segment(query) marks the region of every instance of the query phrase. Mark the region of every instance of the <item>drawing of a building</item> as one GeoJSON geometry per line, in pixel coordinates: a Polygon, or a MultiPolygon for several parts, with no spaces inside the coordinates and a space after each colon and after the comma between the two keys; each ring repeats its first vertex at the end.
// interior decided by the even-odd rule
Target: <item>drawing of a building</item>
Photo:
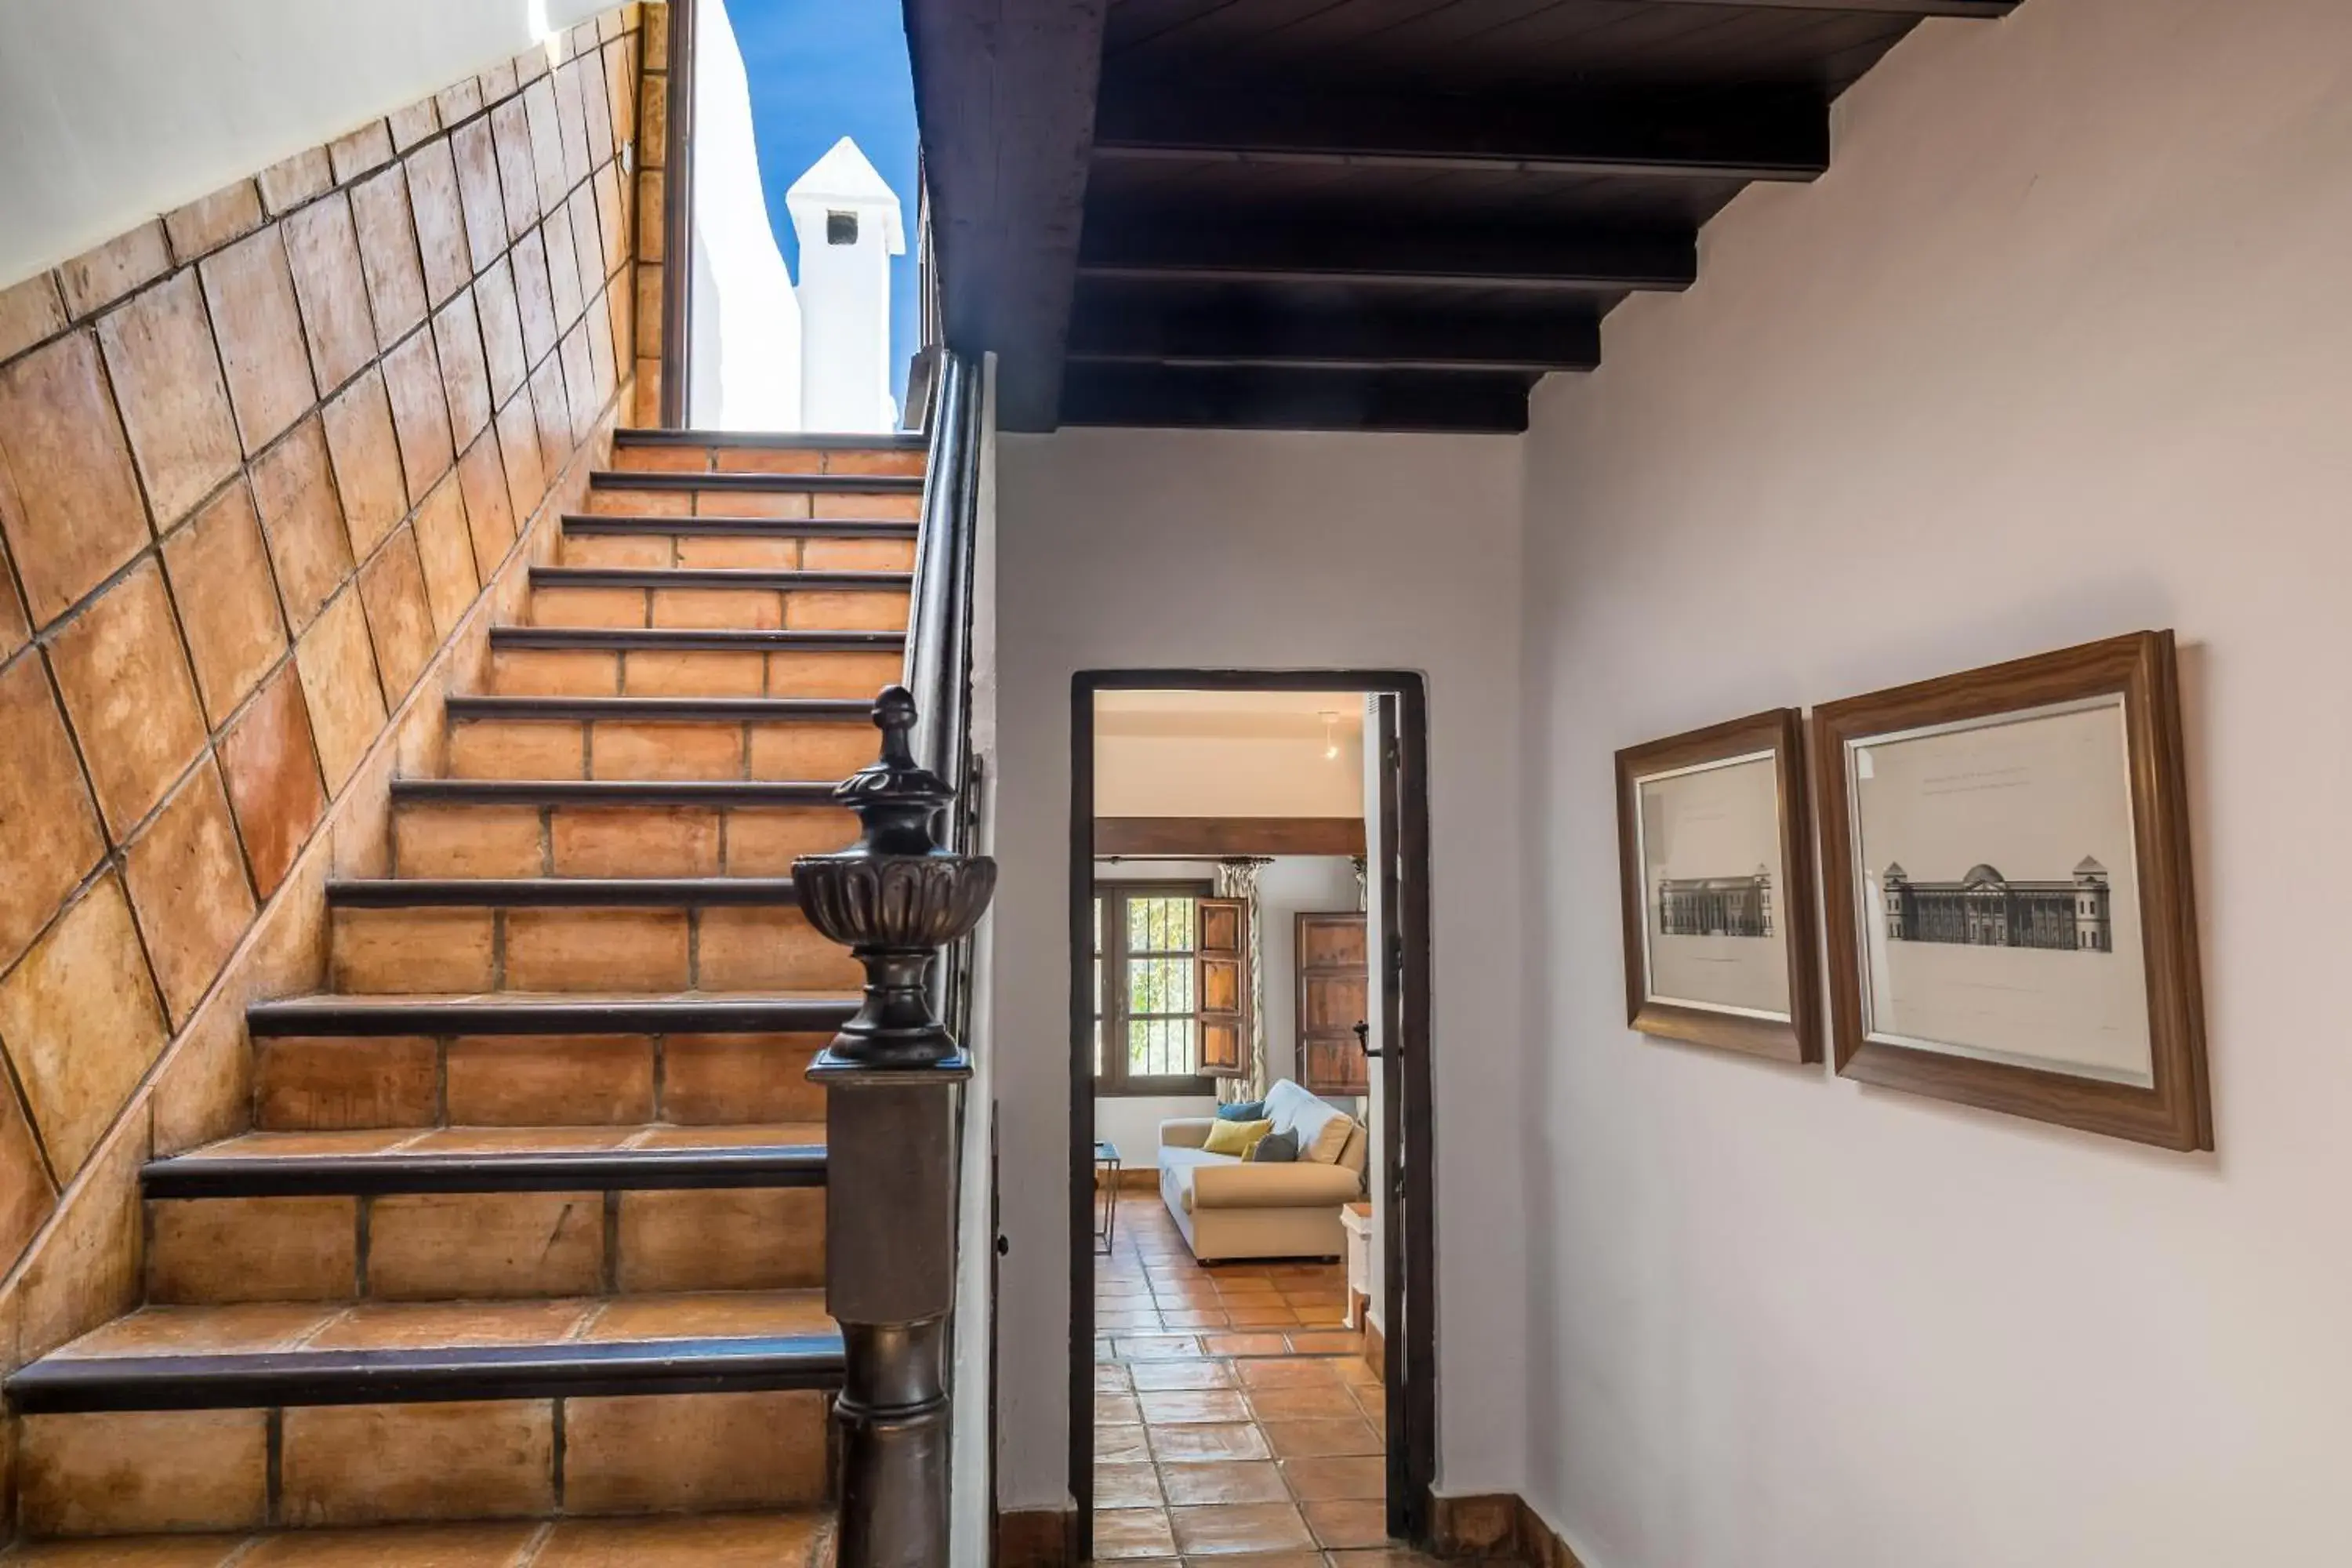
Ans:
{"type": "Polygon", "coordinates": [[[1660,879],[1658,906],[1661,934],[1674,936],[1771,937],[1774,927],[1770,871],[1760,864],[1753,875],[1738,878],[1660,879]]]}
{"type": "Polygon", "coordinates": [[[1900,864],[1889,864],[1883,876],[1887,938],[1895,941],[2107,952],[2113,951],[2110,880],[2105,867],[2086,857],[2065,881],[2011,881],[1990,865],[1978,864],[1958,883],[1914,882],[1900,864]]]}

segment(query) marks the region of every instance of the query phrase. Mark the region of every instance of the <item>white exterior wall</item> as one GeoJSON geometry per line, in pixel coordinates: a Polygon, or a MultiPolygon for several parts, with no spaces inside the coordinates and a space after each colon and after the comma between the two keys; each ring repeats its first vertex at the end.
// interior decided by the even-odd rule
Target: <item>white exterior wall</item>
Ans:
{"type": "Polygon", "coordinates": [[[605,8],[604,0],[512,0],[495,5],[473,0],[34,0],[6,8],[7,42],[0,59],[0,288],[68,258],[146,220],[490,67],[541,40],[534,16],[551,31],[569,27],[605,8]]]}
{"type": "Polygon", "coordinates": [[[801,274],[799,289],[803,328],[802,405],[806,428],[828,432],[870,432],[895,429],[898,415],[891,395],[890,258],[906,251],[899,201],[849,138],[845,137],[787,192],[786,204],[797,237],[801,274]],[[829,244],[826,215],[836,210],[851,213],[858,219],[855,244],[829,244]]]}
{"type": "Polygon", "coordinates": [[[1009,1510],[1055,1508],[1066,1500],[1068,1095],[1066,906],[1070,677],[1079,669],[1121,667],[1416,668],[1427,673],[1433,725],[1437,1185],[1441,1203],[1475,1205],[1486,1221],[1440,1226],[1441,1487],[1454,1493],[1518,1489],[1524,1429],[1521,1235],[1494,1213],[1521,1178],[1515,1104],[1519,1067],[1518,864],[1518,464],[1515,442],[1497,438],[1075,431],[999,440],[999,731],[995,1010],[1004,1231],[1010,1242],[1001,1300],[1001,1502],[1009,1510]]]}
{"type": "Polygon", "coordinates": [[[689,424],[702,429],[769,431],[802,428],[802,327],[799,303],[772,228],[760,172],[746,67],[723,0],[698,0],[696,36],[694,193],[689,424]]]}
{"type": "Polygon", "coordinates": [[[2342,1215],[2352,1179],[2352,1064],[2331,989],[2345,963],[2352,726],[2343,691],[2352,549],[2352,10],[2336,0],[2030,0],[2001,24],[1928,23],[1838,106],[1833,169],[1815,185],[1758,186],[1707,230],[1698,286],[1685,297],[1634,300],[1610,319],[1600,374],[1546,384],[1528,438],[1528,984],[1523,1116],[1529,1495],[1592,1568],[2308,1568],[2352,1562],[2343,1481],[2352,1446],[2352,1258],[2342,1215]],[[1779,704],[1808,705],[2144,626],[2179,628],[2218,1153],[2184,1156],[1630,1035],[1624,1027],[1611,755],[1616,748],[1779,704]]]}

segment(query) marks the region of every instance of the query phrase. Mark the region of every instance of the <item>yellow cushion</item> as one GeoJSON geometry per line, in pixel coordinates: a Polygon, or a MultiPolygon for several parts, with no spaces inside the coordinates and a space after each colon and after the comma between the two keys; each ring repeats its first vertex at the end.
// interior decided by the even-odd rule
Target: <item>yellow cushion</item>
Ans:
{"type": "Polygon", "coordinates": [[[1206,1152],[1245,1158],[1257,1142],[1272,1131],[1273,1121],[1266,1120],[1247,1121],[1219,1121],[1211,1129],[1203,1146],[1206,1152]]]}

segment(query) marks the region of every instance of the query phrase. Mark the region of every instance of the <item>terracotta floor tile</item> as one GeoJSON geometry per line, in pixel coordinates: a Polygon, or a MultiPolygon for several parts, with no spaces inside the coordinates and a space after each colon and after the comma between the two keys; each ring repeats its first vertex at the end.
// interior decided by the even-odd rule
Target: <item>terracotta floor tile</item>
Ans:
{"type": "Polygon", "coordinates": [[[1387,1538],[1385,1504],[1378,1500],[1316,1501],[1301,1505],[1317,1542],[1328,1548],[1364,1547],[1385,1544],[1387,1538]]]}
{"type": "Polygon", "coordinates": [[[1380,1455],[1286,1459],[1280,1468],[1293,1495],[1304,1501],[1344,1500],[1381,1500],[1385,1498],[1386,1459],[1380,1455]]]}
{"type": "Polygon", "coordinates": [[[1327,1387],[1339,1385],[1341,1381],[1332,1363],[1323,1359],[1284,1359],[1250,1360],[1236,1363],[1236,1374],[1244,1386],[1252,1389],[1279,1387],[1327,1387]]]}
{"type": "Polygon", "coordinates": [[[1187,1557],[1265,1552],[1311,1546],[1314,1542],[1297,1508],[1286,1502],[1220,1505],[1171,1509],[1170,1515],[1179,1548],[1187,1557]]]}
{"type": "Polygon", "coordinates": [[[1094,1388],[1097,1393],[1125,1394],[1134,1392],[1129,1367],[1125,1363],[1097,1364],[1095,1369],[1094,1388]]]}
{"type": "Polygon", "coordinates": [[[1143,1419],[1136,1396],[1121,1394],[1097,1394],[1095,1400],[1095,1421],[1099,1426],[1127,1426],[1141,1424],[1143,1419]]]}
{"type": "Polygon", "coordinates": [[[352,1531],[301,1531],[263,1539],[252,1552],[237,1560],[238,1568],[258,1564],[262,1568],[504,1568],[518,1558],[537,1531],[535,1523],[521,1522],[352,1531]]]}
{"type": "Polygon", "coordinates": [[[342,1310],[330,1304],[295,1303],[254,1303],[193,1308],[147,1307],[107,1324],[56,1352],[61,1358],[131,1357],[165,1354],[249,1353],[292,1349],[342,1310]]]}
{"type": "Polygon", "coordinates": [[[1234,1386],[1234,1373],[1222,1361],[1198,1361],[1130,1363],[1125,1369],[1137,1391],[1224,1388],[1234,1386]]]}
{"type": "Polygon", "coordinates": [[[1351,1331],[1322,1331],[1290,1333],[1289,1338],[1294,1352],[1306,1355],[1330,1355],[1360,1356],[1362,1350],[1361,1337],[1351,1331]]]}
{"type": "Polygon", "coordinates": [[[1256,1426],[1242,1424],[1203,1424],[1147,1427],[1152,1454],[1164,1464],[1242,1459],[1261,1459],[1270,1457],[1271,1451],[1267,1438],[1256,1426]]]}
{"type": "Polygon", "coordinates": [[[1202,1353],[1199,1338],[1188,1335],[1141,1335],[1138,1336],[1114,1336],[1114,1342],[1118,1358],[1130,1361],[1182,1359],[1195,1357],[1202,1353]]]}
{"type": "Polygon", "coordinates": [[[1097,1511],[1093,1521],[1094,1555],[1098,1561],[1171,1556],[1176,1549],[1168,1514],[1162,1510],[1108,1510],[1097,1511]]]}
{"type": "Polygon", "coordinates": [[[1274,1461],[1255,1460],[1171,1464],[1160,1468],[1161,1485],[1170,1505],[1196,1505],[1284,1502],[1291,1500],[1281,1472],[1274,1461]]]}
{"type": "Polygon", "coordinates": [[[1257,1299],[1244,1298],[1228,1304],[1225,1314],[1227,1321],[1235,1329],[1271,1327],[1288,1328],[1299,1324],[1298,1313],[1286,1306],[1255,1304],[1257,1299]]]}
{"type": "Polygon", "coordinates": [[[1244,1422],[1251,1417],[1240,1394],[1231,1389],[1150,1391],[1138,1395],[1142,1419],[1150,1426],[1244,1422]]]}
{"type": "Polygon", "coordinates": [[[1248,1401],[1255,1416],[1261,1421],[1287,1421],[1355,1418],[1364,1412],[1349,1389],[1336,1385],[1312,1385],[1295,1388],[1265,1388],[1251,1391],[1248,1401]]]}
{"type": "Polygon", "coordinates": [[[1289,1354],[1289,1347],[1284,1334],[1276,1333],[1233,1333],[1206,1335],[1203,1339],[1204,1349],[1212,1355],[1236,1357],[1275,1357],[1289,1354]]]}
{"type": "Polygon", "coordinates": [[[1161,1315],[1162,1326],[1172,1330],[1186,1329],[1223,1329],[1229,1326],[1227,1316],[1223,1310],[1181,1309],[1163,1311],[1161,1315]]]}
{"type": "Polygon", "coordinates": [[[820,1521],[813,1513],[779,1516],[717,1516],[645,1520],[577,1520],[557,1523],[530,1562],[533,1568],[768,1568],[803,1561],[820,1521]]]}
{"type": "Polygon", "coordinates": [[[572,1336],[593,1310],[592,1303],[578,1300],[454,1302],[365,1302],[350,1308],[309,1341],[309,1349],[393,1349],[558,1343],[572,1336]]]}
{"type": "Polygon", "coordinates": [[[1367,1455],[1382,1452],[1381,1437],[1361,1419],[1265,1423],[1265,1437],[1277,1455],[1285,1458],[1367,1455]]]}
{"type": "Polygon", "coordinates": [[[245,1536],[208,1536],[121,1538],[82,1541],[61,1540],[22,1544],[1,1559],[10,1568],[219,1568],[242,1549],[245,1536]]]}
{"type": "Polygon", "coordinates": [[[1129,1426],[1097,1426],[1094,1429],[1094,1454],[1097,1463],[1123,1463],[1147,1461],[1151,1458],[1146,1436],[1146,1428],[1139,1425],[1129,1426]]]}
{"type": "Polygon", "coordinates": [[[826,1313],[821,1290],[761,1291],[745,1290],[633,1296],[611,1300],[579,1335],[583,1340],[596,1342],[709,1337],[720,1338],[822,1333],[833,1331],[835,1324],[826,1313]]]}
{"type": "MultiPolygon", "coordinates": [[[[1098,1510],[1131,1508],[1160,1508],[1164,1501],[1156,1468],[1148,1463],[1125,1462],[1096,1465],[1094,1475],[1094,1504],[1098,1510]]],[[[1203,1468],[1209,1467],[1190,1467],[1186,1468],[1203,1468]]]]}

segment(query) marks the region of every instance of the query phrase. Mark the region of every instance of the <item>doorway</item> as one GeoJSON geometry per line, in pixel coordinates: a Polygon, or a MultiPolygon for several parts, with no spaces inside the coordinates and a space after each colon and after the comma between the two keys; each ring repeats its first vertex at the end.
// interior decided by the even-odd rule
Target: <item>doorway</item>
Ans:
{"type": "MultiPolygon", "coordinates": [[[[1069,1459],[1078,1559],[1223,1550],[1340,1550],[1428,1538],[1435,1455],[1435,1357],[1426,688],[1412,672],[1162,670],[1083,671],[1073,679],[1069,912],[1071,1114],[1069,1459]],[[1166,816],[1118,809],[1119,776],[1102,777],[1106,722],[1146,693],[1274,712],[1324,701],[1323,751],[1337,756],[1335,719],[1353,712],[1360,725],[1355,923],[1364,968],[1357,992],[1328,990],[1347,946],[1348,909],[1263,910],[1255,892],[1187,879],[1202,868],[1348,850],[1333,816],[1281,817],[1264,810],[1166,816]],[[1263,1119],[1286,1118],[1303,1095],[1352,1112],[1365,1142],[1359,1212],[1229,1216],[1181,1171],[1183,1144],[1217,1119],[1207,1099],[1166,1104],[1182,1113],[1158,1126],[1104,1094],[1106,1055],[1118,1079],[1197,1097],[1219,1089],[1205,1075],[1232,1072],[1231,1032],[1253,1033],[1249,1010],[1223,991],[1220,973],[1235,919],[1297,921],[1286,976],[1250,968],[1265,1015],[1297,1005],[1297,1027],[1271,1059],[1305,1079],[1277,1086],[1263,1119]],[[1342,1228],[1355,1230],[1370,1255],[1373,1294],[1364,1311],[1349,1288],[1342,1228]],[[1314,997],[1362,996],[1352,1063],[1314,997]],[[1099,1152],[1098,1098],[1109,1106],[1118,1176],[1099,1152]],[[1198,994],[1167,984],[1181,968],[1198,994]]],[[[1220,1100],[1267,1092],[1264,1076],[1220,1100]]],[[[1319,1192],[1328,1171],[1297,1178],[1319,1192]]]]}

